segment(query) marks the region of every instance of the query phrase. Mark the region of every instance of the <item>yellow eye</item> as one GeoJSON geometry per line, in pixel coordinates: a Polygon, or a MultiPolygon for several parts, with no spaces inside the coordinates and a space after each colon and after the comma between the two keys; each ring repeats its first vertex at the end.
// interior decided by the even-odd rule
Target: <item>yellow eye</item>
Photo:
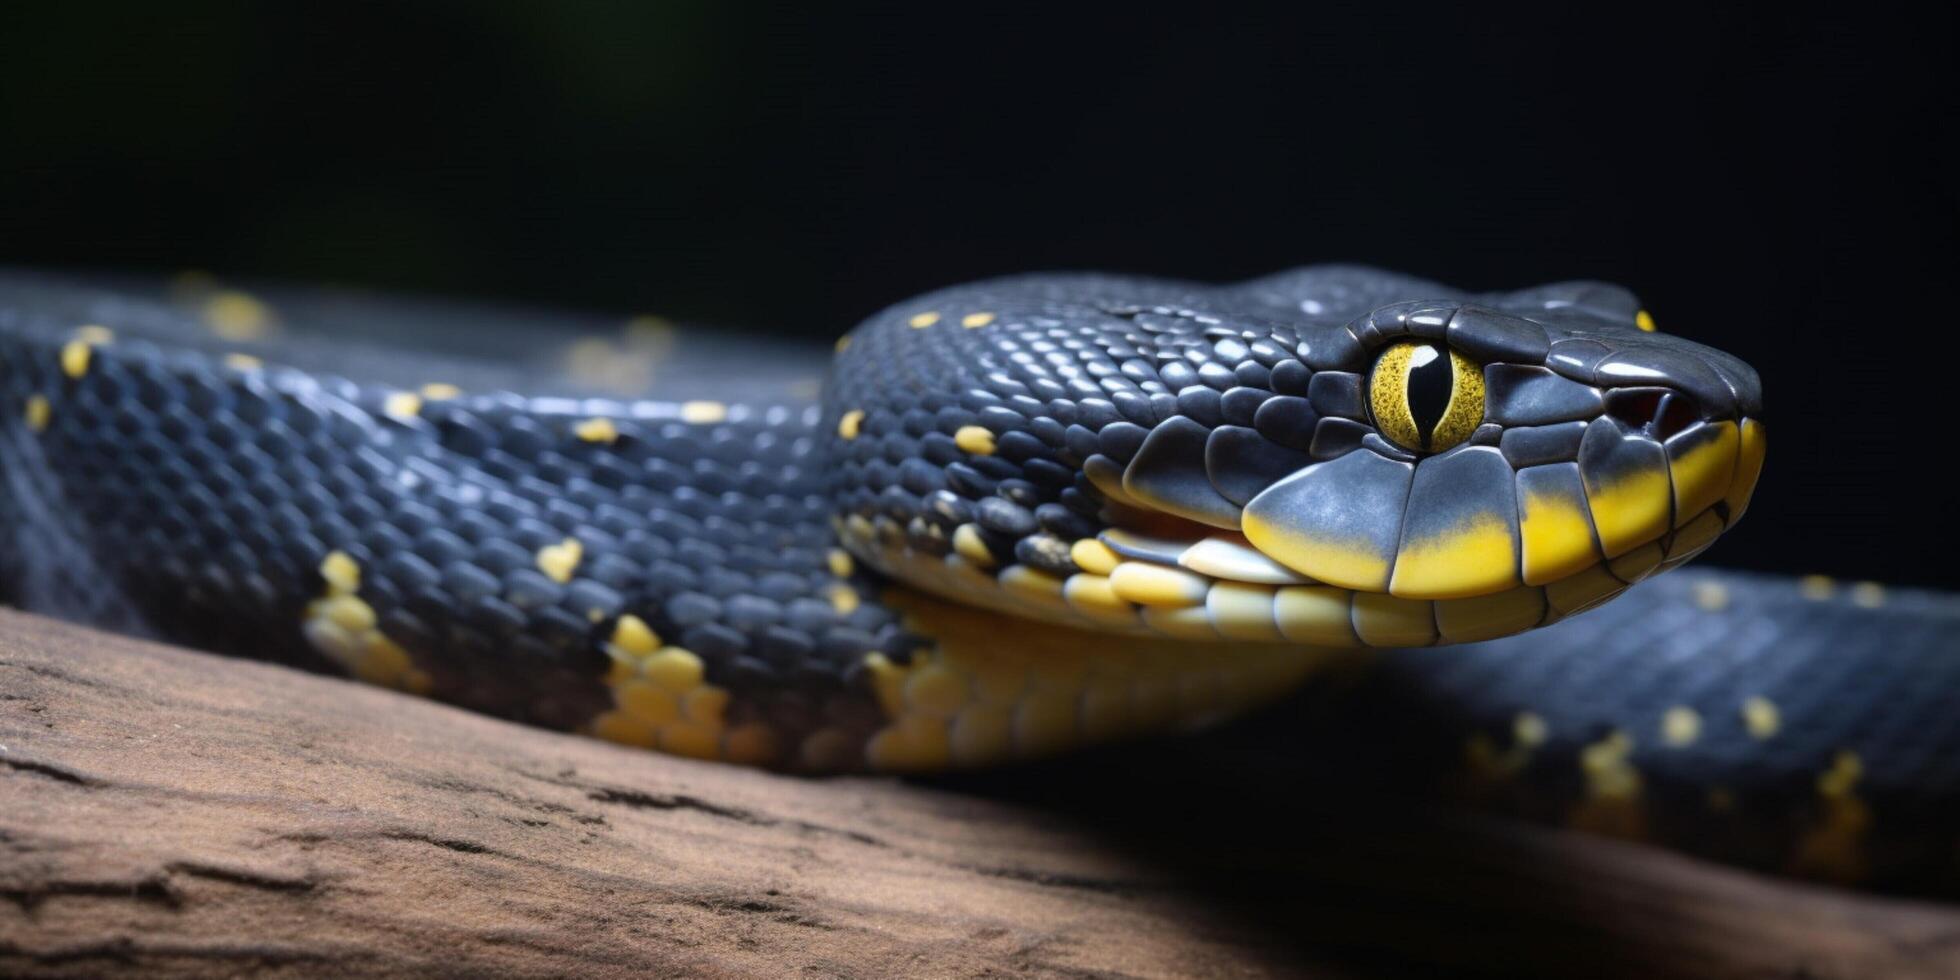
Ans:
{"type": "Polygon", "coordinates": [[[1415,452],[1441,452],[1465,441],[1482,422],[1486,403],[1482,367],[1441,343],[1417,340],[1398,342],[1381,353],[1370,379],[1370,402],[1376,423],[1386,439],[1415,452]]]}

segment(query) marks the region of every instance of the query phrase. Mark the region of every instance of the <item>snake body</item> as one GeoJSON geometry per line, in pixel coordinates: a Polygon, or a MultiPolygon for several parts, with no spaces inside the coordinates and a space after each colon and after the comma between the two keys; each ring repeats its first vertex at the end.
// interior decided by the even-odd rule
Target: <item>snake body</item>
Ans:
{"type": "Polygon", "coordinates": [[[0,594],[23,607],[177,641],[340,672],[495,714],[671,752],[798,771],[928,771],[992,764],[1135,734],[1203,726],[1306,685],[1316,727],[1344,753],[1516,812],[1833,879],[1919,884],[1954,877],[1960,790],[1956,602],[1944,595],[1700,571],[1646,580],[1693,558],[1743,515],[1763,460],[1760,387],[1752,369],[1727,353],[1659,332],[1625,289],[1592,282],[1480,295],[1373,269],[1326,265],[1224,286],[1093,275],[1022,276],[929,293],[873,316],[829,350],[675,332],[658,320],[616,324],[302,290],[245,294],[191,281],[169,290],[22,273],[0,275],[0,594]]]}

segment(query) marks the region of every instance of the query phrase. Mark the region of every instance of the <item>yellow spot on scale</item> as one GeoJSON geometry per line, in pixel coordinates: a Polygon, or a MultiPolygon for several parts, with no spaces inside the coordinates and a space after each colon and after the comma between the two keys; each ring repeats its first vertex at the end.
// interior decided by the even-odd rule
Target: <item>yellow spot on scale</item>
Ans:
{"type": "Polygon", "coordinates": [[[398,419],[408,419],[418,416],[422,406],[422,401],[419,395],[408,392],[396,392],[387,396],[384,402],[383,410],[385,414],[398,419]]]}
{"type": "Polygon", "coordinates": [[[361,571],[357,562],[344,552],[336,550],[330,552],[322,561],[318,570],[327,585],[329,596],[351,594],[359,590],[361,571]]]}
{"type": "Polygon", "coordinates": [[[1663,741],[1668,745],[1675,747],[1684,747],[1692,744],[1699,738],[1702,727],[1702,720],[1698,713],[1688,706],[1673,706],[1664,713],[1661,723],[1663,741]]]}
{"type": "Polygon", "coordinates": [[[847,334],[839,338],[834,345],[834,350],[839,353],[846,351],[851,346],[852,340],[852,336],[847,334]]]}
{"type": "Polygon", "coordinates": [[[203,304],[202,315],[206,325],[218,336],[229,341],[252,341],[264,339],[270,331],[273,318],[269,307],[252,296],[236,290],[220,290],[209,297],[203,304]]]}
{"type": "Polygon", "coordinates": [[[36,432],[45,431],[51,419],[51,405],[46,397],[38,394],[27,397],[24,408],[24,420],[30,430],[36,432]]]}
{"type": "Polygon", "coordinates": [[[544,547],[537,552],[536,561],[538,568],[548,577],[561,584],[570,581],[583,555],[582,543],[575,538],[568,537],[558,544],[544,547]]]}
{"type": "Polygon", "coordinates": [[[1514,718],[1512,728],[1514,744],[1521,746],[1534,748],[1543,745],[1549,736],[1549,728],[1542,716],[1529,712],[1521,712],[1514,718]]]}
{"type": "Polygon", "coordinates": [[[963,327],[971,329],[987,326],[996,319],[995,314],[988,312],[978,312],[967,314],[961,321],[963,327]]]}
{"type": "Polygon", "coordinates": [[[1656,322],[1649,312],[1643,309],[1636,312],[1635,324],[1639,330],[1646,332],[1654,332],[1657,328],[1656,322]]]}
{"type": "Polygon", "coordinates": [[[841,578],[850,576],[854,569],[854,562],[852,557],[846,550],[834,548],[827,553],[827,565],[832,575],[841,578]]]}
{"type": "Polygon", "coordinates": [[[104,326],[95,324],[89,324],[76,327],[74,333],[75,339],[93,345],[104,345],[113,342],[114,336],[113,331],[104,326]]]}
{"type": "Polygon", "coordinates": [[[425,384],[421,387],[420,391],[423,397],[432,401],[450,400],[459,397],[462,393],[460,388],[454,384],[437,382],[425,384]]]}
{"type": "Polygon", "coordinates": [[[1798,586],[1800,595],[1807,600],[1816,601],[1824,601],[1831,598],[1835,590],[1835,582],[1828,576],[1818,574],[1804,575],[1799,581],[1798,586]]]}
{"type": "Polygon", "coordinates": [[[1781,720],[1779,711],[1775,704],[1766,698],[1759,696],[1752,696],[1744,700],[1740,710],[1746,729],[1752,737],[1758,740],[1766,740],[1776,735],[1780,729],[1781,720]]]}
{"type": "Polygon", "coordinates": [[[847,440],[855,440],[859,435],[866,412],[861,409],[854,409],[844,413],[840,418],[837,429],[839,436],[847,440]]]}
{"type": "Polygon", "coordinates": [[[940,314],[934,310],[913,315],[908,321],[909,326],[915,329],[923,329],[935,325],[940,319],[940,314]]]}
{"type": "Polygon", "coordinates": [[[596,417],[581,421],[574,426],[574,434],[581,440],[594,443],[612,443],[617,439],[619,434],[616,426],[609,418],[596,417]]]}
{"type": "Polygon", "coordinates": [[[669,646],[661,649],[645,661],[645,675],[657,684],[676,693],[683,693],[700,684],[704,675],[704,665],[697,655],[682,648],[669,646]]]}
{"type": "Polygon", "coordinates": [[[992,455],[995,451],[995,438],[988,429],[977,425],[967,425],[959,428],[953,437],[958,448],[967,453],[977,455],[992,455]]]}
{"type": "Polygon", "coordinates": [[[841,615],[848,615],[858,609],[861,604],[861,598],[853,588],[845,584],[838,584],[828,590],[828,597],[835,611],[841,615]]]}
{"type": "Polygon", "coordinates": [[[628,614],[619,617],[609,642],[621,652],[634,657],[645,657],[654,653],[661,645],[660,639],[642,618],[628,614]]]}
{"type": "Polygon", "coordinates": [[[1362,592],[1380,592],[1387,588],[1391,566],[1389,558],[1378,551],[1375,544],[1364,537],[1336,538],[1313,534],[1302,528],[1273,522],[1248,511],[1242,515],[1242,532],[1255,548],[1280,563],[1322,583],[1362,592]]]}
{"type": "Polygon", "coordinates": [[[251,355],[233,352],[225,355],[223,361],[225,365],[233,369],[243,371],[260,370],[263,366],[261,359],[251,355]]]}
{"type": "Polygon", "coordinates": [[[728,415],[728,408],[723,402],[704,400],[684,402],[681,406],[681,417],[683,421],[694,424],[712,424],[724,421],[728,415]]]}
{"type": "Polygon", "coordinates": [[[60,362],[64,374],[72,379],[79,379],[85,375],[88,369],[92,354],[92,347],[87,341],[73,340],[63,346],[60,356],[60,362]]]}
{"type": "Polygon", "coordinates": [[[1717,612],[1726,609],[1731,599],[1727,588],[1719,582],[1711,580],[1695,582],[1692,590],[1693,600],[1699,609],[1709,612],[1717,612]]]}
{"type": "Polygon", "coordinates": [[[1866,581],[1855,584],[1851,587],[1849,595],[1853,604],[1861,608],[1870,609],[1876,609],[1882,607],[1885,602],[1885,591],[1883,586],[1877,582],[1866,581]]]}

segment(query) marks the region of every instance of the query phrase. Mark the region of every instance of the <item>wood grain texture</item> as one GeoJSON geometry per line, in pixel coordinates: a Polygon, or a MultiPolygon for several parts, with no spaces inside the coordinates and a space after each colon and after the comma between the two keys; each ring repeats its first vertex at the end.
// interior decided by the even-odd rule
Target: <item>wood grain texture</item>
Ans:
{"type": "Polygon", "coordinates": [[[1005,976],[1356,976],[1426,974],[1443,967],[1492,975],[1908,977],[1960,975],[1960,910],[1773,881],[1641,847],[1405,806],[1369,805],[1334,787],[1279,792],[1229,767],[1204,766],[1205,738],[1091,755],[1022,771],[922,784],[880,779],[799,779],[681,760],[520,727],[349,682],[133,641],[0,610],[0,976],[400,975],[1005,976]]]}

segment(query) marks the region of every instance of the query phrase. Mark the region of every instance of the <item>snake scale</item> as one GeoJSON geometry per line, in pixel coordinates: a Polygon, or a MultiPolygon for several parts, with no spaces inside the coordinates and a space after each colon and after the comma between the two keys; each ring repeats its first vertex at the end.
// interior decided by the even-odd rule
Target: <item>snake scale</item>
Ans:
{"type": "Polygon", "coordinates": [[[1670,576],[1742,517],[1765,459],[1761,389],[1754,371],[1732,355],[1661,332],[1626,289],[1587,281],[1481,295],[1369,268],[1320,265],[1226,286],[1084,274],[1025,276],[941,290],[881,311],[827,349],[738,335],[319,290],[236,291],[196,277],[162,284],[0,273],[0,598],[24,608],[203,647],[347,674],[498,715],[674,753],[802,772],[924,772],[997,764],[1127,736],[1199,728],[1305,687],[1316,721],[1287,752],[1329,752],[1514,813],[1833,880],[1927,889],[1960,878],[1960,602],[1944,594],[1696,569],[1670,576]]]}

